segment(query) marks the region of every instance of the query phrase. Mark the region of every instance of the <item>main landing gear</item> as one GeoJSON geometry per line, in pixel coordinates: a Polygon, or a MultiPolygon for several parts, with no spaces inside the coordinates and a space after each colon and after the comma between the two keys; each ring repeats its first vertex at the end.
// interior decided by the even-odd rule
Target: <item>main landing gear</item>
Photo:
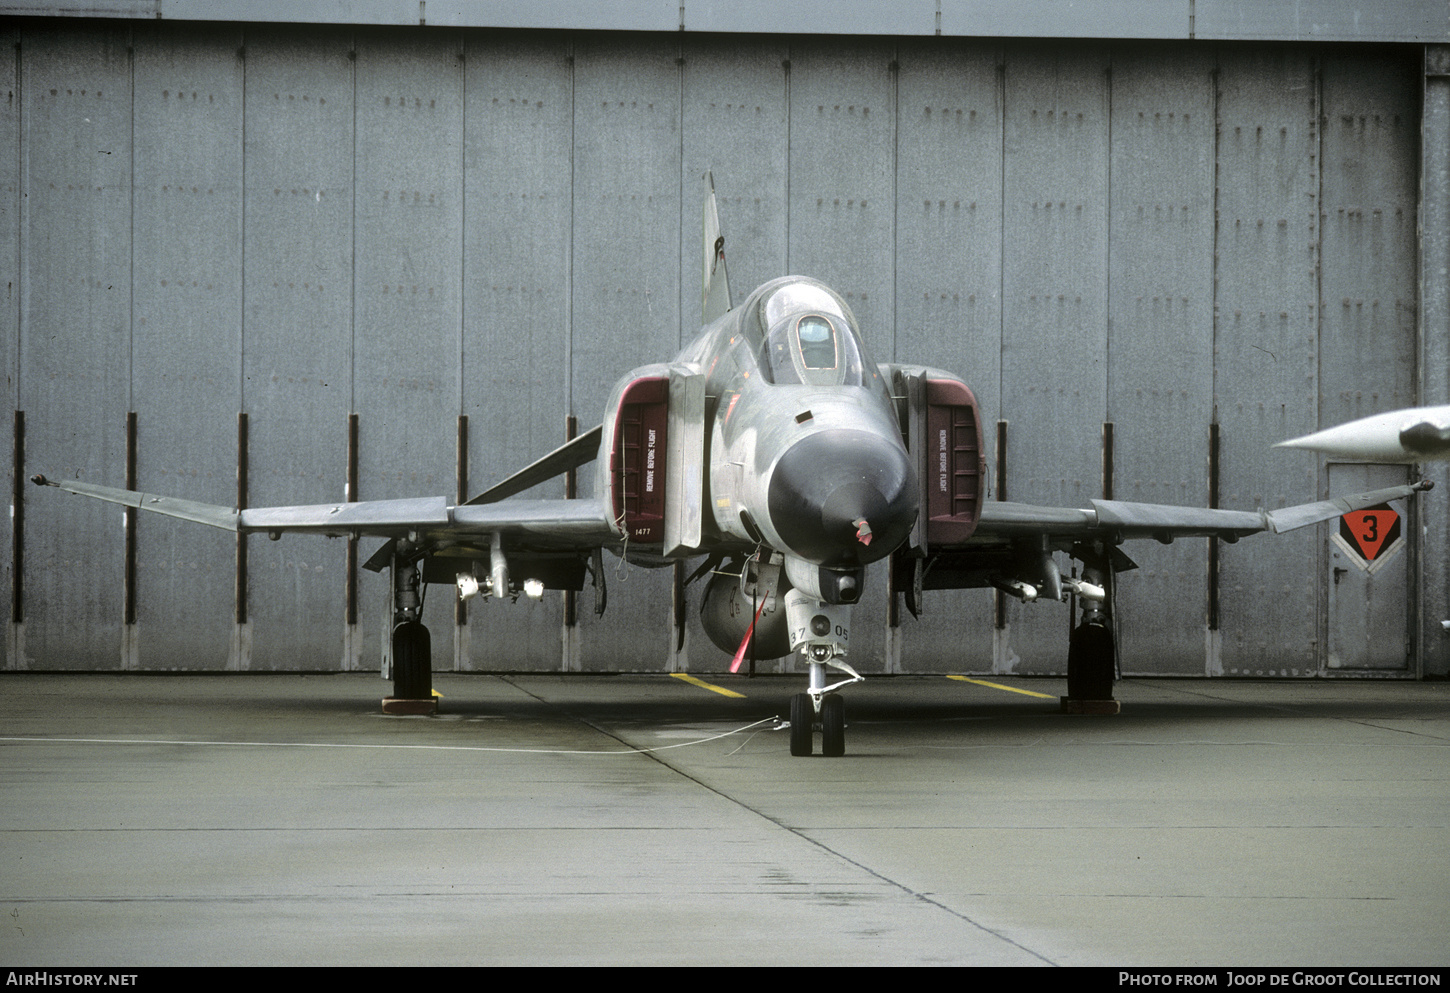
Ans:
{"type": "Polygon", "coordinates": [[[1080,623],[1073,629],[1069,640],[1067,694],[1060,699],[1063,713],[1084,714],[1116,714],[1120,712],[1120,703],[1113,698],[1113,686],[1116,674],[1117,663],[1111,602],[1111,572],[1088,562],[1084,572],[1084,580],[1107,591],[1101,599],[1081,597],[1082,611],[1080,623]]]}
{"type": "Polygon", "coordinates": [[[430,714],[437,711],[431,685],[431,635],[421,620],[420,574],[416,563],[395,552],[391,568],[393,592],[393,622],[391,634],[391,665],[394,688],[392,696],[383,700],[382,707],[384,714],[430,714]]]}

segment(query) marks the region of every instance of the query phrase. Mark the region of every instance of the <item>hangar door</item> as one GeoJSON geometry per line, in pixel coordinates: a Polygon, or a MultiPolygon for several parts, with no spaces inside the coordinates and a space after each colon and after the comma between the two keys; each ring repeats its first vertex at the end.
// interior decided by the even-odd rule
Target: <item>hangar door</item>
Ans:
{"type": "MultiPolygon", "coordinates": [[[[714,169],[739,288],[798,271],[843,289],[877,354],[960,372],[1012,443],[996,491],[1019,501],[1073,507],[1106,493],[1103,423],[1110,422],[1114,498],[1196,506],[1209,501],[1212,450],[1223,507],[1293,504],[1323,490],[1323,460],[1271,449],[1275,441],[1416,402],[1416,203],[1421,65],[1419,47],[704,36],[264,28],[158,22],[9,22],[0,31],[0,74],[14,81],[1,114],[0,218],[1,364],[12,409],[14,520],[0,515],[0,597],[12,602],[0,668],[370,669],[385,627],[360,619],[387,599],[387,581],[360,567],[373,550],[294,538],[275,543],[146,519],[120,534],[114,509],[22,492],[27,470],[251,507],[466,493],[556,447],[568,417],[596,424],[615,375],[670,356],[697,330],[699,178],[714,169]]],[[[1304,676],[1326,670],[1329,569],[1319,534],[1303,533],[1221,547],[1212,573],[1205,541],[1133,550],[1141,569],[1119,587],[1120,645],[1125,672],[1304,676]]],[[[680,571],[632,572],[601,618],[560,598],[453,613],[433,599],[436,659],[463,669],[713,669],[729,663],[703,636],[680,571]]],[[[1060,673],[1065,662],[1066,607],[995,605],[982,590],[936,597],[922,620],[895,625],[882,577],[855,613],[853,651],[861,671],[1060,673]]],[[[1340,583],[1384,583],[1393,555],[1373,573],[1343,572],[1340,583]]],[[[1335,657],[1366,668],[1335,631],[1335,657]]]]}

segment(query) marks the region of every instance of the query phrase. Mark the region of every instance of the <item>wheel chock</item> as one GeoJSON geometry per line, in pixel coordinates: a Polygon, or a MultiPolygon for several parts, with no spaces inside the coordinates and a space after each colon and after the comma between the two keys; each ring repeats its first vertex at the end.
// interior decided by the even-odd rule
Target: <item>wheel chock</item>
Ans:
{"type": "Polygon", "coordinates": [[[1120,713],[1121,707],[1120,702],[1114,699],[1075,699],[1064,696],[1060,698],[1061,712],[1067,714],[1094,715],[1115,715],[1120,713]]]}
{"type": "Polygon", "coordinates": [[[388,697],[381,700],[382,713],[390,715],[419,715],[430,716],[436,714],[438,707],[436,698],[420,699],[409,699],[388,697]]]}

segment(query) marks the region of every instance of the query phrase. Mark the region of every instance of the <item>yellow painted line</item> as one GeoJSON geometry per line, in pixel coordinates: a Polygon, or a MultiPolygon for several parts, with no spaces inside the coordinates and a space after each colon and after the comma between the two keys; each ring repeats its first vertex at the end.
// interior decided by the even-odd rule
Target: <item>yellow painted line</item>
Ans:
{"type": "Polygon", "coordinates": [[[971,683],[997,689],[1045,699],[1058,699],[1054,695],[1027,690],[959,675],[948,675],[947,678],[971,683]]]}
{"type": "Polygon", "coordinates": [[[673,677],[694,685],[731,698],[745,698],[743,694],[718,686],[713,685],[686,673],[670,673],[673,677]]]}

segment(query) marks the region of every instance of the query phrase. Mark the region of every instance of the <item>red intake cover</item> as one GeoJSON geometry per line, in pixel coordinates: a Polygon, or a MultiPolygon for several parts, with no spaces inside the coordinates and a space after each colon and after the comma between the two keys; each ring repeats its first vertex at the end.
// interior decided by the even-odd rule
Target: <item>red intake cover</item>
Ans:
{"type": "Polygon", "coordinates": [[[610,457],[611,487],[615,520],[622,520],[628,540],[649,543],[663,542],[669,387],[668,377],[636,379],[625,388],[615,422],[610,457]]]}
{"type": "Polygon", "coordinates": [[[985,485],[985,464],[979,410],[974,396],[964,384],[949,380],[928,380],[925,389],[926,406],[925,431],[921,454],[922,483],[926,498],[924,507],[926,539],[928,546],[965,542],[973,533],[980,517],[985,485]]]}

